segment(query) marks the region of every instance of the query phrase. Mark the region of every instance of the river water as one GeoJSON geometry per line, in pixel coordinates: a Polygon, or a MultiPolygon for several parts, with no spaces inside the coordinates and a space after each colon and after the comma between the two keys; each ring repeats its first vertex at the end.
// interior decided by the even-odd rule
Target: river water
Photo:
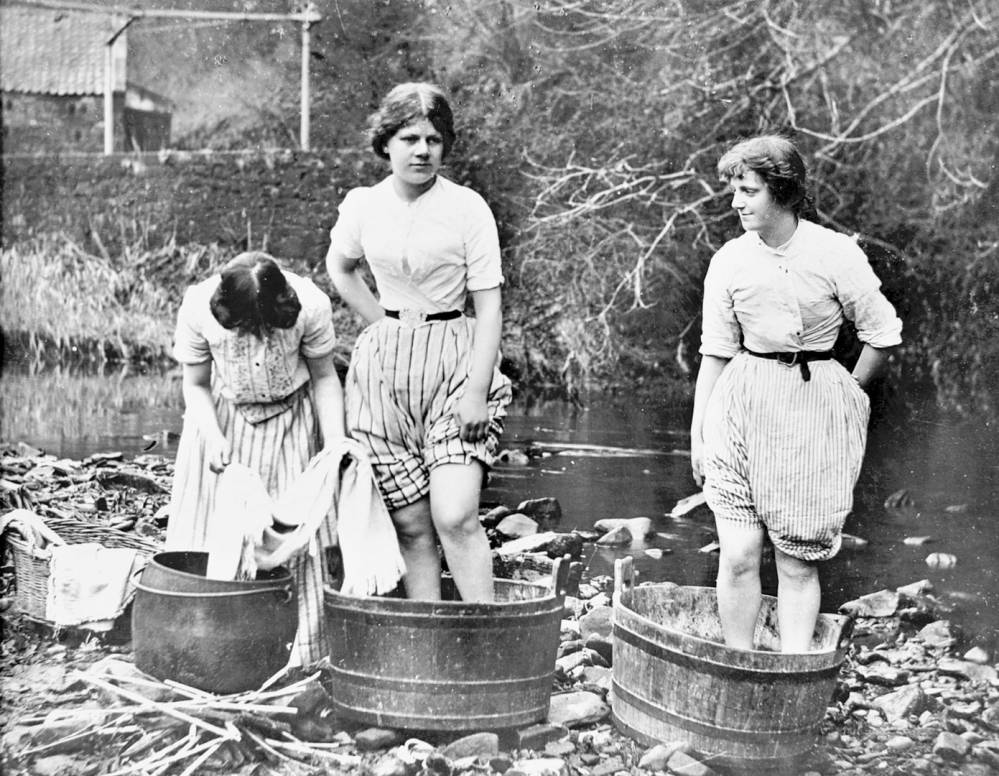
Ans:
{"type": "MultiPolygon", "coordinates": [[[[919,412],[902,425],[875,424],[847,532],[867,542],[864,546],[847,546],[822,568],[824,611],[862,594],[926,579],[934,585],[936,596],[956,608],[950,617],[978,642],[993,649],[999,645],[999,444],[990,426],[946,422],[919,412]],[[925,562],[932,553],[952,554],[957,560],[952,568],[933,567],[925,562]],[[905,488],[912,504],[886,509],[885,498],[905,488]]],[[[638,546],[620,549],[586,548],[587,575],[612,574],[615,558],[632,555],[641,580],[712,586],[717,567],[717,553],[702,551],[714,538],[711,513],[703,506],[678,519],[669,515],[678,501],[697,492],[689,472],[688,402],[673,405],[630,397],[591,400],[585,409],[557,400],[517,400],[511,408],[502,442],[505,451],[541,450],[545,454],[498,464],[482,502],[514,506],[525,498],[557,497],[563,512],[562,529],[590,529],[599,518],[651,517],[654,534],[638,546]]],[[[10,442],[25,441],[59,457],[81,458],[96,452],[120,450],[127,456],[150,452],[173,456],[182,412],[179,371],[145,373],[123,370],[102,373],[61,368],[34,374],[9,369],[2,375],[3,399],[0,439],[10,442]]],[[[766,592],[774,592],[773,563],[763,566],[766,592]]]]}

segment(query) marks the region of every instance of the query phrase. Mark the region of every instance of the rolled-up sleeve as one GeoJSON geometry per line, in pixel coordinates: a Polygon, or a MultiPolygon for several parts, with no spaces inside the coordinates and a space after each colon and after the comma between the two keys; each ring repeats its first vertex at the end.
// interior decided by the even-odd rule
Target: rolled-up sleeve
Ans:
{"type": "Polygon", "coordinates": [[[504,280],[501,263],[501,255],[497,228],[494,217],[488,205],[478,193],[471,192],[464,237],[467,273],[466,286],[469,291],[485,290],[503,285],[504,280]]]}
{"type": "Polygon", "coordinates": [[[208,300],[205,295],[203,286],[192,286],[186,290],[178,314],[174,338],[173,356],[180,364],[200,364],[212,359],[209,344],[203,333],[200,322],[207,309],[208,300]]]}
{"type": "Polygon", "coordinates": [[[731,273],[725,260],[724,253],[720,251],[711,259],[704,283],[704,292],[702,312],[702,329],[700,354],[732,359],[739,351],[741,342],[741,330],[735,314],[731,293],[729,288],[731,273]]]}
{"type": "Polygon", "coordinates": [[[902,322],[892,305],[880,290],[881,284],[862,250],[851,240],[845,240],[844,260],[840,264],[836,279],[837,294],[845,316],[855,324],[858,337],[862,342],[878,348],[892,347],[901,343],[902,322]]]}

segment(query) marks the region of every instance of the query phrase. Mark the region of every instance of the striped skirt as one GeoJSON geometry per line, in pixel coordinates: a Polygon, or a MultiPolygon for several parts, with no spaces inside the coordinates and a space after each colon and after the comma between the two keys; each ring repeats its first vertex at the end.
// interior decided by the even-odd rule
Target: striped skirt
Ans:
{"type": "MultiPolygon", "coordinates": [[[[313,402],[309,388],[305,386],[297,391],[289,409],[259,423],[250,423],[233,404],[215,391],[215,406],[219,424],[229,443],[233,462],[243,464],[257,473],[272,498],[278,498],[287,486],[294,482],[320,448],[320,440],[313,402]]],[[[209,521],[214,511],[218,476],[208,468],[203,438],[195,425],[185,423],[180,437],[172,486],[166,541],[167,550],[202,550],[205,546],[209,521]]],[[[309,665],[329,655],[324,626],[323,593],[325,552],[304,552],[286,565],[295,582],[298,599],[299,626],[291,661],[309,665]]],[[[326,545],[331,537],[331,531],[321,532],[320,543],[326,545]]]]}
{"type": "Polygon", "coordinates": [[[870,399],[844,367],[834,360],[810,362],[812,380],[804,382],[799,368],[741,353],[731,360],[720,375],[710,398],[704,422],[704,495],[717,520],[728,520],[751,527],[764,526],[774,546],[788,555],[807,561],[825,560],[835,555],[840,548],[842,526],[853,505],[853,491],[861,469],[866,441],[870,399]]]}
{"type": "Polygon", "coordinates": [[[368,326],[357,338],[345,386],[347,433],[368,448],[385,504],[391,511],[416,502],[429,492],[429,471],[441,463],[467,464],[478,460],[488,471],[497,453],[505,410],[512,397],[511,382],[495,367],[487,400],[489,431],[486,439],[475,443],[461,441],[453,408],[465,389],[474,334],[475,319],[463,317],[411,327],[386,317],[368,326]]]}

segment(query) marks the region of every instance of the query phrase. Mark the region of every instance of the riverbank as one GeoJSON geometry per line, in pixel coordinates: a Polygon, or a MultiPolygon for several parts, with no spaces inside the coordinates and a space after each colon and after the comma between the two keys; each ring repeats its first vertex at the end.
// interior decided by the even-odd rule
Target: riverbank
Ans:
{"type": "MultiPolygon", "coordinates": [[[[414,744],[405,733],[367,728],[336,718],[322,702],[295,713],[293,749],[255,745],[251,736],[221,745],[200,763],[198,772],[254,774],[344,772],[393,776],[505,773],[509,776],[606,776],[627,772],[712,773],[696,752],[642,746],[617,732],[611,723],[608,693],[614,664],[610,629],[611,579],[585,578],[567,599],[554,680],[552,711],[546,724],[457,742],[450,736],[414,744]]],[[[831,774],[999,774],[999,683],[994,657],[953,629],[929,585],[915,579],[911,585],[856,600],[848,607],[857,618],[851,646],[817,736],[818,748],[794,773],[831,774]]],[[[4,564],[2,696],[5,772],[13,774],[92,774],[130,771],[141,761],[162,754],[171,742],[197,738],[190,725],[96,685],[118,682],[132,661],[127,621],[102,634],[37,625],[18,615],[12,606],[12,565],[4,564]],[[143,749],[137,743],[154,730],[159,742],[143,749]]],[[[3,450],[2,508],[28,508],[48,517],[87,521],[154,542],[160,541],[172,463],[159,455],[146,455],[127,461],[115,454],[94,455],[84,460],[57,459],[23,447],[3,450]]],[[[622,525],[603,525],[604,531],[559,533],[556,501],[541,499],[537,503],[495,508],[482,516],[497,549],[519,541],[533,563],[506,561],[505,571],[544,583],[552,554],[577,552],[583,542],[604,541],[622,525]]],[[[181,774],[204,749],[169,765],[163,772],[181,774]]],[[[316,700],[316,686],[310,686],[311,696],[291,697],[296,709],[316,700]]],[[[623,530],[644,530],[632,521],[623,530]]]]}

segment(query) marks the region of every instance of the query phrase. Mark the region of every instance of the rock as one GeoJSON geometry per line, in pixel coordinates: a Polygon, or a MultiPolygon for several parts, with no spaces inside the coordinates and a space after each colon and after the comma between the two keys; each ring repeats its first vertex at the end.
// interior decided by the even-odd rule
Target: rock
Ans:
{"type": "Polygon", "coordinates": [[[701,491],[690,496],[680,499],[675,505],[669,514],[670,517],[677,518],[684,516],[698,507],[706,503],[705,494],[701,491]]]}
{"type": "Polygon", "coordinates": [[[891,687],[903,685],[908,681],[909,672],[882,664],[876,664],[872,666],[859,666],[856,671],[857,675],[861,677],[864,681],[874,684],[891,687]]]}
{"type": "Polygon", "coordinates": [[[395,730],[376,728],[373,727],[361,730],[354,735],[355,744],[358,750],[363,751],[373,751],[388,748],[397,744],[400,739],[400,735],[395,730]]]}
{"type": "Polygon", "coordinates": [[[903,538],[903,544],[910,546],[921,546],[933,541],[932,537],[928,536],[911,536],[903,538]]]}
{"type": "Polygon", "coordinates": [[[525,451],[517,449],[505,449],[498,454],[497,459],[500,461],[509,465],[520,466],[525,466],[530,464],[530,457],[525,451]]]}
{"type": "Polygon", "coordinates": [[[925,579],[896,588],[896,591],[901,595],[911,599],[915,599],[932,591],[933,587],[932,583],[926,579],[925,579]]]}
{"type": "Polygon", "coordinates": [[[942,758],[949,761],[958,761],[965,758],[970,750],[971,746],[967,740],[956,734],[946,731],[942,731],[937,737],[933,745],[933,753],[942,758]]]}
{"type": "Polygon", "coordinates": [[[613,609],[609,606],[597,606],[579,618],[580,634],[585,642],[594,635],[606,640],[611,640],[613,628],[613,609]]]}
{"type": "Polygon", "coordinates": [[[538,750],[543,748],[545,744],[568,737],[569,731],[563,724],[537,724],[517,731],[518,749],[538,750]]]}
{"type": "Polygon", "coordinates": [[[443,749],[443,755],[450,760],[458,760],[465,757],[473,757],[485,759],[497,756],[499,752],[499,738],[497,734],[489,732],[481,732],[467,735],[452,742],[443,749]]]}
{"type": "Polygon", "coordinates": [[[937,647],[941,648],[950,646],[954,643],[955,638],[951,630],[951,623],[947,620],[938,620],[923,627],[918,634],[918,638],[929,647],[937,647]]]}
{"type": "Polygon", "coordinates": [[[83,763],[71,757],[63,755],[42,756],[33,762],[30,773],[34,776],[65,776],[82,772],[83,763]]]}
{"type": "Polygon", "coordinates": [[[598,666],[587,666],[583,670],[580,676],[581,682],[586,685],[595,687],[606,693],[610,690],[613,674],[612,669],[598,666]]]}
{"type": "Polygon", "coordinates": [[[716,773],[711,768],[695,759],[684,751],[678,750],[673,753],[667,764],[668,773],[678,776],[711,776],[716,773]]]}
{"type": "Polygon", "coordinates": [[[500,534],[508,539],[518,539],[534,535],[538,533],[538,523],[532,519],[521,513],[512,513],[503,518],[496,526],[495,530],[500,534]]]}
{"type": "Polygon", "coordinates": [[[546,743],[543,750],[545,754],[550,757],[554,757],[563,758],[576,752],[576,745],[568,738],[546,743]]]}
{"type": "Polygon", "coordinates": [[[401,759],[393,752],[381,756],[371,769],[372,776],[408,776],[412,772],[413,768],[401,759]]]}
{"type": "Polygon", "coordinates": [[[31,742],[33,734],[38,728],[26,726],[15,726],[4,732],[0,743],[2,743],[2,751],[10,755],[16,755],[19,750],[27,747],[31,742]]]}
{"type": "Polygon", "coordinates": [[[609,533],[623,527],[628,529],[628,531],[636,540],[643,539],[651,532],[651,518],[645,517],[637,517],[635,518],[608,518],[597,520],[594,524],[595,529],[602,532],[609,533]]]}
{"type": "Polygon", "coordinates": [[[845,603],[839,609],[840,613],[864,617],[888,617],[895,614],[898,609],[900,595],[896,592],[883,590],[875,593],[869,594],[845,603]]]}
{"type": "Polygon", "coordinates": [[[657,560],[662,558],[664,554],[664,550],[657,548],[644,549],[644,553],[646,556],[657,560]]]}
{"type": "Polygon", "coordinates": [[[948,657],[939,659],[937,666],[938,671],[943,675],[955,676],[977,682],[995,682],[999,676],[995,667],[948,657]]]}
{"type": "Polygon", "coordinates": [[[675,752],[685,748],[685,744],[681,742],[673,742],[654,745],[643,754],[639,762],[639,769],[658,771],[665,771],[669,760],[675,752]]]}
{"type": "Polygon", "coordinates": [[[495,772],[499,774],[504,774],[510,770],[513,764],[512,758],[505,754],[501,754],[489,759],[489,767],[495,772]]]}
{"type": "Polygon", "coordinates": [[[578,594],[579,598],[586,600],[590,599],[600,594],[601,591],[594,586],[588,583],[582,583],[579,585],[578,594]]]}
{"type": "Polygon", "coordinates": [[[583,649],[584,643],[581,639],[573,638],[571,634],[567,634],[568,637],[563,639],[557,648],[556,655],[556,659],[581,651],[583,649]]]}
{"type": "Polygon", "coordinates": [[[857,536],[845,533],[841,533],[841,547],[849,549],[861,549],[869,545],[869,541],[857,536]]]}
{"type": "Polygon", "coordinates": [[[700,548],[699,551],[706,554],[718,551],[720,549],[720,545],[715,540],[705,545],[700,548]]]}
{"type": "Polygon", "coordinates": [[[482,526],[488,529],[492,529],[496,527],[500,521],[514,512],[508,506],[500,505],[493,508],[484,514],[480,516],[479,521],[482,526]]]}
{"type": "Polygon", "coordinates": [[[608,666],[613,664],[613,643],[611,639],[606,637],[601,633],[594,632],[589,634],[584,642],[585,648],[592,650],[600,655],[602,659],[608,666]]]}
{"type": "Polygon", "coordinates": [[[508,773],[514,772],[528,776],[567,776],[569,770],[565,761],[557,757],[529,759],[516,761],[508,773]]]}
{"type": "MultiPolygon", "coordinates": [[[[86,715],[74,714],[72,710],[55,710],[48,713],[41,725],[33,729],[31,737],[31,747],[38,747],[47,746],[68,737],[83,733],[92,727],[94,721],[86,715]]],[[[47,749],[47,754],[70,752],[85,748],[93,746],[89,736],[83,736],[47,749]]]]}
{"type": "Polygon", "coordinates": [[[922,689],[915,685],[908,685],[897,690],[875,698],[872,702],[872,706],[880,710],[889,722],[894,722],[900,720],[906,720],[911,715],[919,715],[926,708],[927,698],[922,689]]]}
{"type": "Polygon", "coordinates": [[[572,653],[560,658],[556,659],[555,663],[556,667],[556,672],[562,676],[566,676],[576,667],[590,664],[588,657],[584,651],[580,651],[572,653]]]}
{"type": "Polygon", "coordinates": [[[424,771],[429,774],[434,774],[437,776],[451,776],[452,770],[452,765],[442,753],[435,751],[431,751],[424,760],[424,771]]]}
{"type": "Polygon", "coordinates": [[[622,525],[611,529],[597,540],[596,544],[603,546],[630,546],[637,540],[627,526],[622,525]]]}
{"type": "Polygon", "coordinates": [[[913,747],[915,743],[912,739],[905,736],[893,736],[886,741],[885,744],[886,748],[891,752],[900,752],[905,751],[913,747]]]}
{"type": "Polygon", "coordinates": [[[562,518],[562,511],[559,503],[556,498],[547,497],[543,498],[530,499],[523,501],[516,507],[516,511],[534,519],[542,529],[549,530],[559,525],[562,518]]]}
{"type": "Polygon", "coordinates": [[[584,542],[582,537],[575,533],[569,533],[565,534],[557,534],[554,539],[550,542],[546,551],[550,558],[559,558],[568,555],[574,560],[578,560],[582,555],[584,542]]]}
{"type": "Polygon", "coordinates": [[[607,704],[596,694],[584,691],[577,691],[553,695],[551,699],[548,717],[549,724],[558,725],[563,725],[570,728],[596,723],[604,719],[608,714],[610,710],[607,704]]]}
{"type": "Polygon", "coordinates": [[[623,771],[628,772],[622,759],[618,756],[605,757],[593,767],[591,772],[592,776],[611,776],[619,771],[623,771]]]}
{"type": "Polygon", "coordinates": [[[983,711],[982,718],[982,722],[989,727],[995,730],[999,730],[999,702],[992,704],[983,711]]]}
{"type": "Polygon", "coordinates": [[[903,488],[896,491],[891,494],[885,499],[884,506],[887,509],[896,509],[902,507],[910,507],[915,505],[915,502],[908,490],[903,488]]]}

